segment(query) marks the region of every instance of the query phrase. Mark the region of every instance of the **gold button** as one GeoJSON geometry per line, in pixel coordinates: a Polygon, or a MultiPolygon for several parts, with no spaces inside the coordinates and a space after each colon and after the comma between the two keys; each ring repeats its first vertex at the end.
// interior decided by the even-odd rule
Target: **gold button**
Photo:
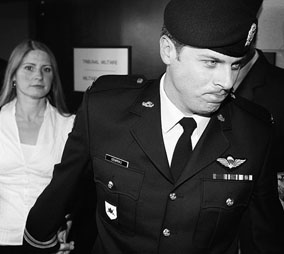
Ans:
{"type": "Polygon", "coordinates": [[[170,230],[166,228],[166,229],[163,230],[163,235],[167,237],[170,236],[170,230]]]}
{"type": "Polygon", "coordinates": [[[138,78],[137,81],[138,84],[142,84],[144,80],[142,79],[144,78],[138,78]]]}
{"type": "Polygon", "coordinates": [[[170,193],[170,195],[169,196],[171,200],[175,200],[177,198],[176,193],[170,193]]]}
{"type": "Polygon", "coordinates": [[[108,186],[109,189],[112,189],[114,185],[115,184],[111,181],[109,181],[107,186],[108,186]]]}
{"type": "Polygon", "coordinates": [[[232,206],[234,204],[234,200],[230,198],[229,197],[226,201],[227,206],[232,206]]]}

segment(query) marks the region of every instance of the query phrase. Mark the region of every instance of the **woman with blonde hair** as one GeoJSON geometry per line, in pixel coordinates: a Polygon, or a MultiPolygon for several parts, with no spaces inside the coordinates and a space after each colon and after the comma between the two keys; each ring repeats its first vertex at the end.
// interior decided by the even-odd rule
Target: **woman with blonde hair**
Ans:
{"type": "Polygon", "coordinates": [[[62,88],[55,56],[47,46],[41,42],[30,40],[25,40],[14,49],[8,61],[2,89],[0,95],[0,250],[0,254],[24,253],[22,242],[27,214],[39,195],[51,180],[54,165],[60,162],[65,143],[73,125],[74,115],[70,115],[65,104],[62,88]]]}

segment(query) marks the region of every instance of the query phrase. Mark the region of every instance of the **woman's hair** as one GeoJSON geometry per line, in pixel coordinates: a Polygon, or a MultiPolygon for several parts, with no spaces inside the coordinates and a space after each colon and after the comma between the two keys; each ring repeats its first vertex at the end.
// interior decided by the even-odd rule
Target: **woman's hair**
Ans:
{"type": "Polygon", "coordinates": [[[50,92],[45,96],[53,106],[55,106],[60,114],[65,115],[69,112],[65,103],[64,96],[63,92],[56,59],[52,52],[45,44],[38,41],[30,40],[25,40],[15,47],[9,58],[5,73],[3,85],[0,94],[0,108],[4,105],[13,100],[16,96],[16,89],[12,86],[14,86],[13,78],[22,62],[24,58],[30,51],[35,50],[39,50],[43,51],[47,53],[50,59],[53,73],[53,78],[51,87],[50,92]]]}

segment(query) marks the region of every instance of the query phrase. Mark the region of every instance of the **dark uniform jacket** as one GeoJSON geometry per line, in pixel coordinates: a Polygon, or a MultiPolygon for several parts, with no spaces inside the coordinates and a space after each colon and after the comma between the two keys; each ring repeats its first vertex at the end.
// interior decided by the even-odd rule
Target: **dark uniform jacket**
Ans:
{"type": "Polygon", "coordinates": [[[284,93],[284,70],[269,63],[262,52],[258,50],[259,57],[245,78],[240,85],[235,93],[254,102],[266,108],[272,115],[274,120],[273,131],[274,136],[273,141],[273,149],[272,156],[273,169],[277,171],[277,172],[284,171],[283,161],[284,149],[284,103],[283,99],[284,93]]]}
{"type": "Polygon", "coordinates": [[[187,254],[209,254],[236,253],[236,237],[242,215],[248,209],[252,223],[253,237],[259,253],[283,253],[283,248],[277,240],[283,218],[282,209],[277,196],[276,177],[266,164],[271,136],[270,116],[261,108],[245,100],[228,98],[218,112],[214,114],[194,150],[191,158],[177,182],[172,180],[161,133],[161,125],[159,81],[145,81],[141,76],[106,76],[99,79],[85,94],[81,108],[77,115],[74,128],[68,139],[61,163],[55,167],[53,179],[29,213],[25,234],[25,246],[38,247],[38,252],[49,252],[58,246],[55,233],[64,221],[65,214],[69,213],[77,193],[80,180],[92,170],[94,184],[96,188],[96,193],[90,202],[96,202],[96,226],[93,230],[93,236],[96,240],[93,253],[104,254],[136,253],[187,254]]]}
{"type": "MultiPolygon", "coordinates": [[[[265,107],[273,116],[273,137],[270,161],[271,169],[278,172],[283,172],[284,170],[283,162],[284,150],[284,104],[283,100],[284,92],[284,70],[269,63],[262,52],[258,50],[259,57],[240,85],[236,92],[236,94],[240,95],[245,98],[265,107]]],[[[257,253],[253,244],[251,232],[249,231],[247,226],[250,224],[250,216],[243,216],[242,224],[245,225],[241,227],[240,236],[240,243],[242,254],[250,254],[257,253]]],[[[284,239],[284,228],[280,233],[281,238],[284,239]]],[[[283,252],[284,254],[284,247],[283,252]]]]}

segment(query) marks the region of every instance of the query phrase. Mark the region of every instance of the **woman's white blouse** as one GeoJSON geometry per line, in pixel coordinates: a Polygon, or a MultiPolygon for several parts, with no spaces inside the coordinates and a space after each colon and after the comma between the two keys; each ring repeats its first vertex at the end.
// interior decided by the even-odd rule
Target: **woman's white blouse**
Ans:
{"type": "Polygon", "coordinates": [[[74,115],[67,117],[60,115],[56,109],[47,102],[44,119],[40,129],[36,145],[34,146],[26,146],[20,143],[15,116],[15,107],[16,99],[2,107],[0,114],[0,245],[21,245],[23,236],[26,219],[29,211],[42,191],[49,183],[52,177],[54,165],[60,162],[65,143],[69,133],[72,129],[74,120],[74,115]]]}

